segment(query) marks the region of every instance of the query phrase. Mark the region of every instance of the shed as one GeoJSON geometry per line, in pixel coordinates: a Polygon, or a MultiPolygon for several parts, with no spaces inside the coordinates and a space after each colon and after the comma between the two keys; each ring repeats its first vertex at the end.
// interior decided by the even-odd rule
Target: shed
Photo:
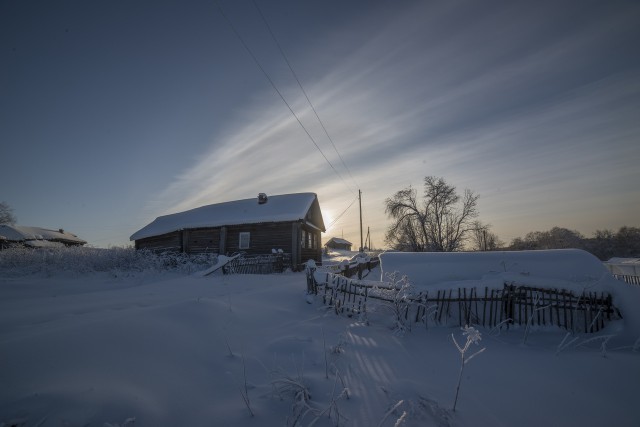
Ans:
{"type": "Polygon", "coordinates": [[[0,250],[12,245],[19,244],[30,247],[44,247],[67,246],[80,246],[86,244],[87,242],[79,238],[74,234],[68,232],[62,229],[55,230],[29,226],[7,225],[0,225],[0,250]]]}
{"type": "Polygon", "coordinates": [[[351,251],[352,243],[345,239],[341,238],[333,237],[326,242],[325,245],[328,248],[339,250],[344,250],[351,251]]]}
{"type": "Polygon", "coordinates": [[[135,244],[136,249],[148,249],[156,251],[170,251],[188,253],[207,253],[230,254],[237,252],[244,252],[249,255],[271,254],[274,249],[289,253],[294,267],[309,259],[321,262],[321,232],[326,231],[316,193],[300,193],[268,196],[261,192],[257,198],[239,200],[207,205],[189,210],[158,217],[152,222],[133,234],[130,238],[135,244]]]}
{"type": "Polygon", "coordinates": [[[603,263],[606,267],[611,273],[615,275],[626,276],[633,276],[640,277],[640,258],[626,258],[614,257],[603,263]]]}

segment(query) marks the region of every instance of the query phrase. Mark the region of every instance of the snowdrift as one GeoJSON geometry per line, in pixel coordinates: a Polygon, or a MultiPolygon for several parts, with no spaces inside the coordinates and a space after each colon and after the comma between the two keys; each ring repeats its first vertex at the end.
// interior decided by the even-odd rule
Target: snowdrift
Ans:
{"type": "Polygon", "coordinates": [[[491,288],[502,288],[505,281],[542,287],[562,288],[581,292],[587,285],[591,291],[611,291],[611,286],[617,286],[618,282],[610,274],[601,261],[586,251],[575,249],[556,250],[487,252],[417,253],[386,252],[380,255],[382,273],[381,280],[385,280],[388,274],[396,271],[409,277],[416,288],[445,288],[449,286],[487,286],[491,288]]]}

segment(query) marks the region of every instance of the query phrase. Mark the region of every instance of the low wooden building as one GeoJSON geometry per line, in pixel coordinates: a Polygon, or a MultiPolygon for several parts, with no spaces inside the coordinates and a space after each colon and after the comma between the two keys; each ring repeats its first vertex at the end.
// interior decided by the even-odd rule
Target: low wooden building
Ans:
{"type": "Polygon", "coordinates": [[[325,243],[326,247],[331,249],[344,250],[351,251],[352,243],[345,239],[341,238],[334,237],[330,239],[325,243]]]}
{"type": "Polygon", "coordinates": [[[325,228],[317,196],[313,193],[302,193],[268,196],[261,192],[258,198],[240,200],[208,205],[185,211],[159,217],[132,235],[129,239],[135,242],[136,249],[148,249],[156,251],[171,251],[189,253],[215,253],[228,255],[238,252],[243,252],[249,255],[269,254],[276,250],[291,254],[292,265],[296,267],[310,259],[321,262],[321,234],[325,228]]]}
{"type": "Polygon", "coordinates": [[[4,249],[14,245],[20,245],[30,247],[80,246],[86,244],[87,242],[79,238],[74,234],[68,232],[62,229],[55,230],[29,226],[7,225],[0,225],[0,249],[4,249]]]}

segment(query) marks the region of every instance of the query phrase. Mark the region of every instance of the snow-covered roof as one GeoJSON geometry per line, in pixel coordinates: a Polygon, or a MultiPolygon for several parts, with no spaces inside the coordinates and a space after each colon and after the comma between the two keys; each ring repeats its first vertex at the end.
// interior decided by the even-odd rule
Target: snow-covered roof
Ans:
{"type": "Polygon", "coordinates": [[[600,285],[616,282],[599,259],[586,251],[575,249],[555,250],[507,251],[485,252],[419,253],[387,252],[380,255],[382,275],[382,280],[387,280],[387,274],[396,271],[407,276],[416,287],[438,289],[464,285],[485,286],[492,288],[501,287],[505,281],[534,286],[563,288],[580,290],[584,286],[593,286],[593,290],[602,289],[600,285]]]}
{"type": "Polygon", "coordinates": [[[57,230],[46,229],[38,227],[11,225],[0,225],[0,236],[4,236],[9,241],[19,242],[32,241],[56,241],[75,244],[86,244],[86,242],[75,235],[61,229],[57,230]]]}
{"type": "Polygon", "coordinates": [[[330,239],[329,239],[326,244],[330,243],[328,242],[333,242],[339,244],[353,245],[352,244],[352,243],[345,239],[341,238],[334,237],[330,239]]]}
{"type": "Polygon", "coordinates": [[[257,198],[246,199],[208,205],[181,212],[158,217],[152,222],[136,232],[129,239],[136,240],[160,235],[184,229],[227,226],[232,225],[295,221],[304,220],[323,231],[325,230],[316,194],[312,193],[297,193],[291,194],[268,196],[266,203],[259,203],[257,198]]]}
{"type": "Polygon", "coordinates": [[[612,258],[605,262],[604,264],[609,270],[612,274],[621,275],[636,276],[640,276],[640,258],[623,258],[615,257],[617,258],[612,258]]]}
{"type": "Polygon", "coordinates": [[[23,242],[27,246],[35,248],[43,248],[64,247],[64,243],[55,241],[41,240],[28,240],[23,242]]]}

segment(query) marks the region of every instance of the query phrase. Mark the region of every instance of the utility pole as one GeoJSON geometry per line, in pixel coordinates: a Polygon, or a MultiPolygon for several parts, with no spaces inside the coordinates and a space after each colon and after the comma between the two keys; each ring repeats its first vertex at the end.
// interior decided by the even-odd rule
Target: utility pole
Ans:
{"type": "Polygon", "coordinates": [[[367,227],[367,234],[365,240],[365,248],[368,248],[368,250],[371,250],[372,248],[370,237],[370,227],[367,227]]]}
{"type": "Polygon", "coordinates": [[[364,248],[363,239],[363,234],[362,217],[362,213],[361,194],[361,190],[357,190],[359,191],[359,200],[360,220],[360,239],[361,243],[360,248],[360,252],[363,252],[364,248]]]}

